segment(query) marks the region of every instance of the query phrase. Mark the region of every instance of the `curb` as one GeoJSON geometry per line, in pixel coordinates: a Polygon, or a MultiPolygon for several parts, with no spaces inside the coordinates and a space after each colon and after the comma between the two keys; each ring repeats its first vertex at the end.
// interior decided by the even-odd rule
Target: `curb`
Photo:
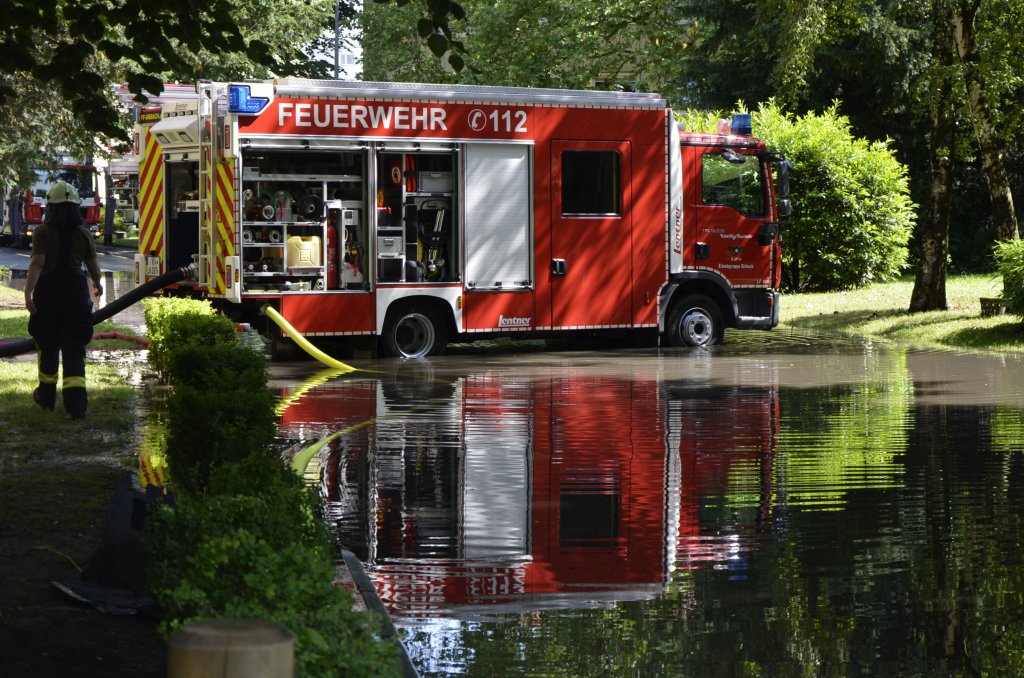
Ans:
{"type": "Polygon", "coordinates": [[[384,621],[384,627],[382,631],[382,639],[391,642],[398,648],[405,678],[420,678],[397,633],[390,616],[379,597],[376,589],[366,573],[361,563],[354,553],[346,549],[342,549],[341,553],[346,567],[355,585],[356,591],[368,610],[380,615],[384,621]]]}

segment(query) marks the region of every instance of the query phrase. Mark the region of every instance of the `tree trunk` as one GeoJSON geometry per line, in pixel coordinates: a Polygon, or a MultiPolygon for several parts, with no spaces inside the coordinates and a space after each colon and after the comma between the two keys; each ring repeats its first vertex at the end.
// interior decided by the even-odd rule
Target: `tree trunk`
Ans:
{"type": "Polygon", "coordinates": [[[949,229],[951,216],[955,122],[953,104],[953,74],[952,23],[942,0],[932,0],[933,35],[931,73],[929,93],[930,103],[929,156],[930,186],[919,227],[919,255],[909,311],[916,312],[947,309],[946,288],[947,261],[949,249],[949,229]]]}
{"type": "Polygon", "coordinates": [[[982,164],[989,191],[993,219],[999,240],[1004,241],[1017,238],[1019,234],[1011,187],[1002,151],[1003,145],[991,115],[985,95],[985,83],[977,43],[976,20],[981,0],[965,0],[953,11],[954,35],[973,119],[973,125],[982,159],[982,164]]]}

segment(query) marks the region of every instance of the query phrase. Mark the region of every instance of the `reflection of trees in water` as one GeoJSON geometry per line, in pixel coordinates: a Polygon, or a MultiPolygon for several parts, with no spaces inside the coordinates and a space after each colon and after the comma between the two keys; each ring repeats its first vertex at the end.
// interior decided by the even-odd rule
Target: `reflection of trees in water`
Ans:
{"type": "Polygon", "coordinates": [[[1024,632],[1020,626],[1021,598],[1024,594],[1024,561],[1020,547],[1022,536],[1022,456],[994,451],[992,423],[1008,416],[1002,409],[935,406],[915,409],[915,435],[908,449],[908,461],[913,461],[924,494],[921,509],[908,527],[922,533],[921,543],[910,554],[914,588],[921,610],[915,639],[926,651],[925,671],[958,674],[964,672],[977,675],[1024,675],[1024,632]]]}

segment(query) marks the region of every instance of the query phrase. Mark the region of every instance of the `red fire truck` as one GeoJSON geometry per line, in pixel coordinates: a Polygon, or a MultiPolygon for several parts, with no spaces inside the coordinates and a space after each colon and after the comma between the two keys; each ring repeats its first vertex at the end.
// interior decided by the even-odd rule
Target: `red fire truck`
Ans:
{"type": "Polygon", "coordinates": [[[281,337],[279,328],[259,319],[259,309],[269,303],[302,335],[313,338],[375,337],[383,354],[416,358],[442,352],[448,342],[512,334],[537,336],[610,330],[658,333],[667,345],[707,345],[721,342],[725,327],[770,329],[777,324],[780,276],[779,220],[788,212],[786,162],[750,135],[749,115],[719,135],[681,132],[664,98],[640,93],[284,79],[241,83],[199,83],[195,100],[167,102],[156,125],[140,130],[140,248],[135,264],[137,283],[196,261],[200,275],[178,291],[207,296],[232,316],[281,337]]]}
{"type": "Polygon", "coordinates": [[[66,155],[54,166],[35,170],[36,180],[29,188],[17,190],[18,197],[8,203],[14,208],[8,210],[8,218],[10,223],[12,244],[16,246],[30,243],[34,229],[43,222],[47,191],[56,181],[65,181],[76,188],[82,200],[80,208],[85,225],[93,234],[97,233],[99,220],[99,201],[97,195],[97,170],[90,160],[78,160],[66,155]]]}

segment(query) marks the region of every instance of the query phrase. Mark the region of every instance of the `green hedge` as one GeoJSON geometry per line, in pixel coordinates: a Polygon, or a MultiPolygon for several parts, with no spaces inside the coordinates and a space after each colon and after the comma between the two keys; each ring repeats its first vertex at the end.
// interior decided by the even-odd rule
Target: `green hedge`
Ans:
{"type": "Polygon", "coordinates": [[[296,676],[397,676],[402,674],[396,646],[380,640],[381,620],[369,612],[353,613],[353,596],[346,588],[334,585],[335,547],[318,514],[319,498],[285,465],[273,445],[277,425],[264,357],[237,344],[233,326],[202,302],[164,298],[147,306],[147,323],[152,318],[163,346],[156,353],[172,385],[166,439],[172,503],[151,510],[145,531],[149,566],[149,587],[165,617],[161,627],[167,634],[192,621],[216,618],[254,618],[274,621],[286,627],[296,640],[296,676]]]}
{"type": "Polygon", "coordinates": [[[235,325],[230,319],[216,312],[208,301],[170,297],[153,297],[143,300],[143,313],[149,339],[149,360],[160,374],[165,376],[169,375],[172,352],[191,346],[213,346],[218,345],[237,346],[238,340],[235,325]]]}
{"type": "Polygon", "coordinates": [[[377,639],[380,628],[375,617],[353,611],[353,596],[347,589],[334,585],[333,550],[326,530],[315,512],[317,499],[293,473],[280,464],[255,455],[239,463],[226,465],[213,474],[210,496],[184,496],[175,508],[164,507],[155,512],[149,523],[151,563],[150,586],[165,615],[164,631],[169,633],[187,623],[209,618],[251,618],[272,620],[283,625],[294,635],[296,646],[296,676],[384,676],[401,674],[396,648],[377,639]]]}
{"type": "Polygon", "coordinates": [[[1024,318],[1024,240],[1012,240],[1012,241],[996,243],[995,250],[995,256],[998,268],[1003,278],[1003,299],[1009,312],[1024,318]]]}
{"type": "MultiPolygon", "coordinates": [[[[224,465],[241,461],[252,455],[276,455],[271,447],[276,431],[276,420],[273,409],[274,400],[267,388],[267,373],[264,357],[241,348],[237,343],[203,346],[186,341],[168,354],[168,374],[174,389],[169,400],[168,451],[168,467],[177,489],[194,494],[205,493],[212,471],[224,465]]],[[[189,319],[193,324],[181,323],[182,327],[195,326],[203,333],[208,327],[202,322],[210,316],[199,315],[189,319]]]]}

